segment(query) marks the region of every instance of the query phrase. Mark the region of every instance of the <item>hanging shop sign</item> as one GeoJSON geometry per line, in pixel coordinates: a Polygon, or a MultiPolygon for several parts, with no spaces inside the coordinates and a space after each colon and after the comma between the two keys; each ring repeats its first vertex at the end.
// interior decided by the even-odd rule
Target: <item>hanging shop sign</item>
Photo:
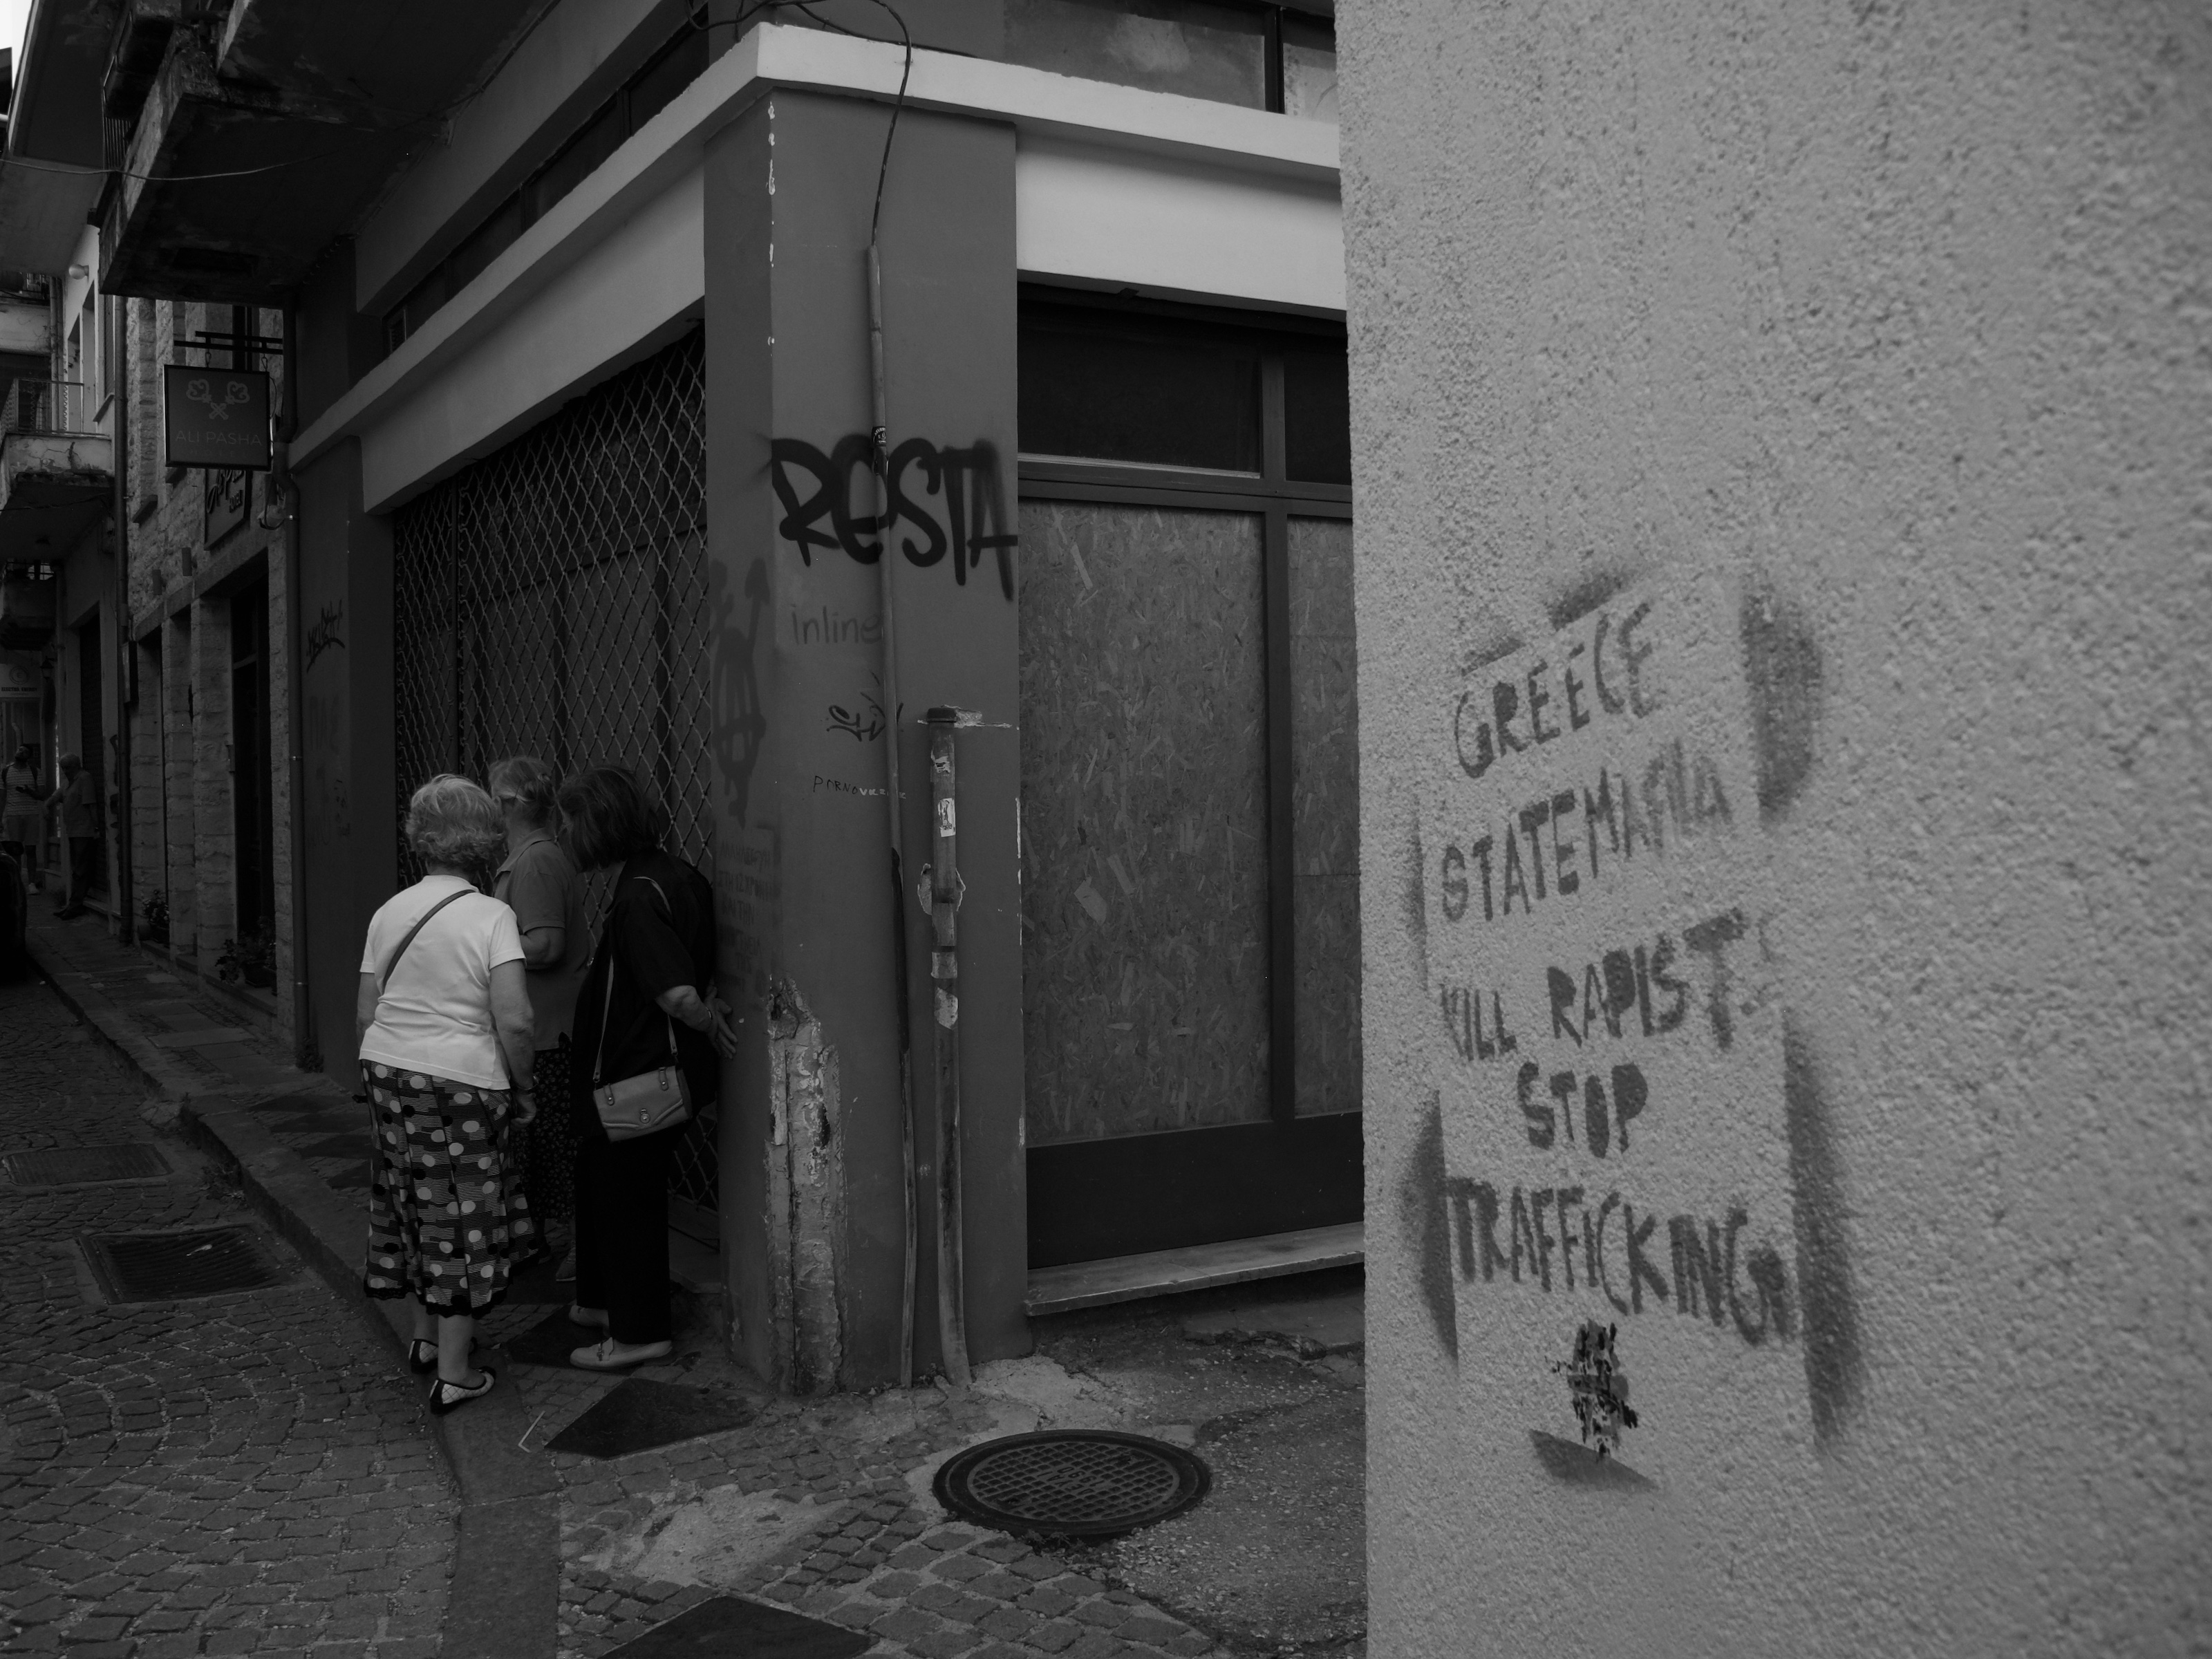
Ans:
{"type": "Polygon", "coordinates": [[[173,465],[267,470],[270,465],[270,380],[267,372],[168,364],[164,369],[164,421],[167,464],[173,465]]]}

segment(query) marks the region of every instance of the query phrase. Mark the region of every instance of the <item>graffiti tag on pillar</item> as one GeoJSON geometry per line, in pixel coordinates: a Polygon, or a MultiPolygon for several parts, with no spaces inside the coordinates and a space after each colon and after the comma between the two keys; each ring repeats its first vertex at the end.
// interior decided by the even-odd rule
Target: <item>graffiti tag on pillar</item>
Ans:
{"type": "Polygon", "coordinates": [[[306,659],[303,672],[311,671],[317,661],[327,650],[345,648],[343,631],[344,618],[343,600],[338,600],[323,605],[317,622],[307,630],[304,642],[306,659]]]}
{"type": "Polygon", "coordinates": [[[757,684],[756,655],[769,600],[769,581],[764,561],[755,560],[744,579],[745,619],[742,625],[738,621],[737,599],[723,566],[710,567],[710,607],[715,641],[712,696],[712,752],[717,769],[734,798],[738,820],[747,823],[750,781],[766,734],[767,723],[757,684]]]}
{"type": "MultiPolygon", "coordinates": [[[[895,447],[889,459],[889,518],[898,550],[917,568],[948,563],[955,581],[964,586],[988,553],[994,556],[1003,598],[1013,599],[1013,556],[1019,538],[1011,531],[996,447],[987,441],[960,448],[942,448],[926,438],[910,438],[895,447]]],[[[771,447],[772,483],[782,513],[777,532],[811,564],[814,549],[841,550],[858,563],[876,563],[886,528],[874,507],[870,437],[855,432],[841,438],[828,454],[799,439],[775,439],[771,447]],[[855,511],[855,491],[869,510],[855,511]]]]}

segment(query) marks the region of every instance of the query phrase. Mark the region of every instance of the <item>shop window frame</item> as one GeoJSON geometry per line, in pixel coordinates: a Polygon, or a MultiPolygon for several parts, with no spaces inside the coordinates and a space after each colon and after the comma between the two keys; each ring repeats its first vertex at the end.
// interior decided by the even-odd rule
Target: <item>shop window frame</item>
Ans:
{"type": "Polygon", "coordinates": [[[1269,1121],[1280,1125],[1297,1121],[1295,889],[1293,830],[1294,736],[1289,523],[1292,518],[1353,519],[1353,493],[1351,486],[1294,480],[1288,477],[1284,365],[1285,337],[1345,337],[1342,323],[1277,313],[1240,313],[1024,283],[1019,295],[1023,310],[1093,311],[1102,318],[1150,316],[1197,322],[1251,337],[1260,348],[1261,470],[1257,474],[1018,453],[1018,489],[1020,499],[1211,509],[1252,514],[1262,520],[1263,646],[1267,696],[1269,972],[1269,1121]]]}

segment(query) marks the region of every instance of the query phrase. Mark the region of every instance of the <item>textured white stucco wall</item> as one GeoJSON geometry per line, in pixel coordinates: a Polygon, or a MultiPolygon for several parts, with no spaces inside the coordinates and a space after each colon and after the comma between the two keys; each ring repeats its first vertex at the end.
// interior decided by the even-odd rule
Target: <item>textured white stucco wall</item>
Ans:
{"type": "Polygon", "coordinates": [[[1761,6],[1345,0],[1339,10],[1358,512],[1369,1175],[1371,1650],[1407,1655],[2184,1653],[2212,1646],[2212,1235],[2205,1088],[2212,825],[2206,662],[2212,642],[2212,12],[2191,3],[1761,6]],[[1586,1319],[1614,1322],[1639,1422],[1603,1466],[1582,1449],[1562,1362],[1586,1319]]]}

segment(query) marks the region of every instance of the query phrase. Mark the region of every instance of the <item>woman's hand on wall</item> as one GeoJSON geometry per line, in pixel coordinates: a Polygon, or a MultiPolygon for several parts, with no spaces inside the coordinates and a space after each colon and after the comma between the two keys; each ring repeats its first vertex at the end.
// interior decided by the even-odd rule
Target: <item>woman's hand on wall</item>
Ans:
{"type": "Polygon", "coordinates": [[[733,1060],[738,1053],[736,1031],[728,1020],[729,1006],[718,998],[703,1000],[694,986],[677,986],[656,997],[656,1002],[669,1016],[695,1030],[708,1036],[718,1054],[724,1060],[733,1060]]]}

